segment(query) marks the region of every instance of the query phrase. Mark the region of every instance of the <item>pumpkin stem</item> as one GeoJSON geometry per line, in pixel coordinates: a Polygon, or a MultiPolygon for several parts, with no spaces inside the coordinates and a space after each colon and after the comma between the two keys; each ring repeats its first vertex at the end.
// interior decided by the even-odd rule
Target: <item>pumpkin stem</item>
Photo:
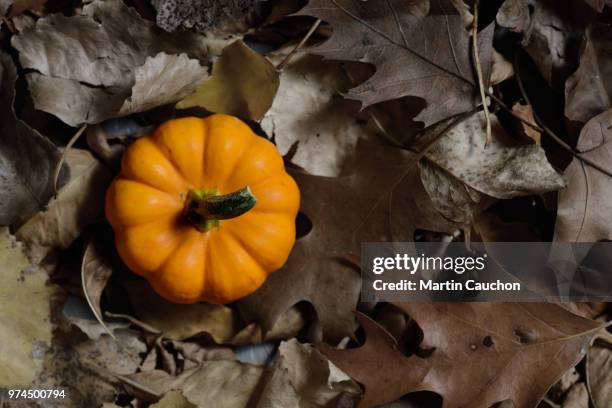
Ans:
{"type": "Polygon", "coordinates": [[[237,191],[224,195],[220,195],[217,189],[194,189],[189,192],[185,208],[185,216],[188,221],[201,231],[207,231],[219,225],[219,220],[229,219],[237,217],[245,213],[254,207],[256,203],[256,199],[248,186],[237,191]]]}

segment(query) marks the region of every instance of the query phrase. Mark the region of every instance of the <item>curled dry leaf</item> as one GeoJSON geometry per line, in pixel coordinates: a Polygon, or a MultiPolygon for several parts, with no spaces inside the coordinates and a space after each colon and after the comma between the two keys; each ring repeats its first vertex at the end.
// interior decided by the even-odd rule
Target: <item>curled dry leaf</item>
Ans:
{"type": "Polygon", "coordinates": [[[565,90],[566,98],[565,114],[570,119],[575,121],[586,122],[606,110],[612,108],[612,27],[606,24],[593,24],[586,30],[579,68],[567,81],[565,90]]]}
{"type": "Polygon", "coordinates": [[[42,210],[54,192],[54,172],[60,157],[60,151],[47,139],[18,119],[13,110],[13,103],[15,96],[15,84],[17,77],[16,69],[11,57],[0,50],[0,187],[0,225],[20,225],[36,212],[42,210]]]}
{"type": "MultiPolygon", "coordinates": [[[[450,2],[442,1],[436,2],[435,10],[425,17],[416,17],[409,2],[386,2],[382,4],[373,1],[365,2],[358,0],[311,0],[299,14],[317,17],[333,25],[334,30],[331,38],[312,51],[327,58],[372,63],[376,68],[376,73],[364,83],[350,90],[345,97],[358,100],[365,106],[409,95],[422,98],[428,103],[415,119],[428,126],[471,109],[481,103],[471,57],[470,36],[464,27],[464,21],[450,2]]],[[[479,32],[478,40],[481,64],[485,85],[489,83],[492,55],[493,24],[479,32]]]]}
{"type": "MultiPolygon", "coordinates": [[[[598,170],[585,164],[578,159],[574,159],[564,172],[568,187],[559,193],[557,219],[555,227],[555,240],[571,242],[593,242],[612,239],[612,229],[609,221],[612,216],[612,205],[608,193],[612,187],[612,179],[598,170]]],[[[609,168],[612,161],[612,110],[608,110],[592,119],[582,129],[576,148],[584,157],[605,168],[609,168]]]]}
{"type": "Polygon", "coordinates": [[[160,331],[167,338],[175,340],[183,340],[194,336],[206,334],[210,335],[216,343],[222,344],[233,338],[240,328],[239,318],[235,314],[233,310],[227,306],[204,303],[197,303],[189,305],[176,304],[165,300],[156,294],[145,281],[134,281],[123,284],[126,290],[137,317],[145,323],[160,331]]]}
{"type": "Polygon", "coordinates": [[[291,151],[296,143],[295,150],[290,159],[292,163],[302,167],[312,175],[337,176],[354,157],[357,140],[372,137],[365,126],[358,124],[355,117],[359,110],[358,104],[340,98],[339,94],[346,91],[350,86],[350,81],[337,62],[328,61],[314,55],[300,54],[293,57],[291,64],[281,73],[279,91],[270,109],[262,120],[262,127],[269,135],[273,135],[279,151],[284,155],[291,151]]]}
{"type": "Polygon", "coordinates": [[[522,33],[528,29],[531,19],[528,1],[526,0],[505,0],[499,9],[496,16],[496,20],[499,25],[515,32],[522,33]]]}
{"type": "Polygon", "coordinates": [[[301,344],[295,339],[280,344],[277,357],[272,365],[268,368],[263,380],[263,384],[255,407],[262,408],[309,407],[334,407],[333,403],[342,393],[356,397],[360,392],[359,386],[344,373],[332,364],[313,347],[308,344],[301,344]]]}
{"type": "MultiPolygon", "coordinates": [[[[517,102],[512,108],[512,112],[520,118],[530,123],[536,123],[532,106],[530,105],[523,105],[517,102]]],[[[532,140],[536,145],[541,145],[541,132],[527,125],[523,122],[519,122],[519,125],[523,134],[528,138],[532,140]]]]}
{"type": "MultiPolygon", "coordinates": [[[[426,153],[426,157],[473,189],[493,197],[506,199],[524,195],[539,194],[560,189],[565,186],[563,178],[551,167],[542,148],[535,145],[519,145],[508,137],[495,115],[492,119],[493,140],[487,147],[484,131],[485,127],[484,113],[480,112],[450,128],[441,139],[426,153]]],[[[443,123],[426,132],[435,134],[448,125],[443,123]]]]}
{"type": "Polygon", "coordinates": [[[88,151],[79,149],[70,149],[66,154],[66,163],[70,171],[70,178],[49,203],[47,209],[36,214],[16,231],[16,237],[27,245],[28,253],[31,260],[36,263],[42,261],[48,253],[54,249],[67,249],[78,236],[80,236],[86,226],[102,216],[104,193],[112,178],[111,172],[103,165],[88,151]]]}
{"type": "Polygon", "coordinates": [[[119,0],[97,1],[84,6],[82,15],[67,17],[59,13],[39,19],[34,27],[28,28],[12,38],[12,44],[19,52],[20,61],[23,67],[35,71],[26,75],[28,83],[36,108],[51,113],[70,125],[75,126],[85,123],[97,123],[109,118],[142,111],[156,106],[175,102],[192,92],[206,75],[206,69],[198,63],[205,58],[205,47],[200,37],[187,32],[172,36],[157,33],[153,24],[142,19],[134,9],[128,8],[119,0]]]}
{"type": "Polygon", "coordinates": [[[234,361],[206,361],[192,369],[186,370],[176,376],[172,376],[161,370],[148,371],[120,377],[125,386],[135,394],[148,401],[155,401],[170,390],[179,390],[188,401],[200,407],[212,407],[225,408],[246,407],[261,377],[263,368],[248,364],[244,364],[234,361]]]}
{"type": "Polygon", "coordinates": [[[425,390],[437,393],[444,399],[444,407],[491,406],[498,402],[511,399],[516,407],[536,406],[553,383],[566,371],[583,358],[587,345],[601,328],[600,323],[579,317],[554,304],[468,303],[423,303],[398,303],[396,305],[417,321],[423,332],[423,339],[419,349],[431,352],[430,357],[406,356],[399,352],[395,340],[377,324],[364,315],[358,315],[366,333],[366,343],[358,349],[340,350],[329,347],[322,348],[322,352],[337,366],[365,387],[365,394],[360,406],[367,408],[390,402],[412,391],[425,390]]]}
{"type": "Polygon", "coordinates": [[[271,106],[279,86],[279,79],[277,70],[265,57],[252,50],[241,41],[236,41],[225,48],[221,56],[213,66],[211,78],[207,80],[198,87],[195,92],[177,104],[177,108],[182,109],[199,106],[212,112],[229,114],[258,121],[262,118],[271,106]]]}
{"type": "Polygon", "coordinates": [[[45,272],[30,265],[22,247],[10,236],[7,228],[1,228],[0,233],[0,264],[3,265],[0,275],[0,298],[2,302],[0,309],[0,332],[5,334],[0,345],[0,387],[19,387],[31,385],[42,367],[41,357],[52,338],[52,325],[50,320],[51,306],[51,299],[55,293],[55,289],[47,284],[47,276],[45,272]]]}
{"type": "Polygon", "coordinates": [[[561,407],[564,408],[589,408],[589,396],[587,388],[584,383],[577,383],[569,390],[567,394],[561,407]]]}
{"type": "Polygon", "coordinates": [[[595,408],[602,408],[611,406],[612,402],[612,343],[603,340],[600,342],[596,341],[593,346],[589,349],[587,356],[587,384],[595,408]]]}
{"type": "Polygon", "coordinates": [[[357,160],[359,164],[353,174],[335,178],[308,175],[297,171],[293,173],[302,193],[301,211],[312,221],[312,228],[305,237],[299,238],[285,266],[277,272],[273,273],[258,291],[237,303],[246,320],[259,322],[266,333],[283,313],[292,306],[302,301],[310,302],[316,311],[318,322],[326,339],[338,341],[347,336],[352,336],[355,327],[353,314],[361,288],[361,282],[358,272],[341,260],[344,255],[360,252],[360,242],[379,241],[413,241],[416,228],[451,233],[459,226],[443,218],[433,206],[419,179],[419,171],[415,154],[385,145],[362,142],[357,145],[357,160]]]}
{"type": "Polygon", "coordinates": [[[113,239],[112,235],[105,231],[101,234],[97,234],[87,243],[83,257],[81,269],[81,281],[83,293],[88,304],[99,324],[114,338],[112,331],[106,325],[104,321],[100,303],[103,292],[113,272],[113,258],[116,259],[116,255],[112,247],[113,239]]]}

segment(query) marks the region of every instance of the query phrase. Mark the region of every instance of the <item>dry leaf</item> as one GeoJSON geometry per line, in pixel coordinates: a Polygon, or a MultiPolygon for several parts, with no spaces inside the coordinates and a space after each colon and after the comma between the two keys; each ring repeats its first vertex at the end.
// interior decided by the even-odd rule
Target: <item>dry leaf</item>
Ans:
{"type": "Polygon", "coordinates": [[[162,399],[156,403],[150,406],[150,408],[197,408],[197,406],[189,402],[180,392],[176,391],[170,391],[166,393],[162,399]]]}
{"type": "Polygon", "coordinates": [[[211,78],[207,80],[198,87],[195,92],[177,104],[177,108],[182,109],[199,106],[212,112],[229,114],[258,121],[262,118],[271,106],[279,86],[278,73],[273,65],[263,56],[252,50],[241,41],[236,41],[225,48],[222,55],[213,66],[211,78]]]}
{"type": "MultiPolygon", "coordinates": [[[[485,127],[484,113],[480,112],[462,121],[447,131],[443,137],[426,153],[426,157],[473,189],[493,197],[506,199],[524,195],[539,194],[560,189],[565,186],[564,180],[549,164],[544,151],[539,145],[519,145],[507,136],[496,117],[492,117],[493,140],[487,147],[484,131],[485,127]]],[[[448,126],[445,122],[430,129],[427,133],[436,133],[448,126]]]]}
{"type": "Polygon", "coordinates": [[[42,261],[52,249],[67,249],[78,236],[80,236],[86,226],[103,216],[104,193],[112,178],[111,172],[87,151],[79,149],[70,149],[66,154],[66,163],[70,171],[70,177],[66,184],[60,189],[56,197],[50,201],[47,209],[36,214],[16,231],[17,238],[26,244],[30,258],[35,263],[42,261]]]}
{"type": "Polygon", "coordinates": [[[197,367],[184,371],[177,376],[172,376],[163,371],[157,370],[143,372],[121,377],[124,384],[150,401],[158,399],[162,395],[171,390],[179,390],[188,401],[200,407],[231,408],[246,407],[261,377],[263,369],[257,366],[231,361],[206,361],[197,367]]]}
{"type": "Polygon", "coordinates": [[[516,407],[535,407],[553,383],[568,369],[578,363],[586,351],[586,347],[601,327],[599,323],[576,316],[555,304],[467,303],[420,303],[401,303],[396,305],[416,320],[423,332],[423,340],[419,347],[429,357],[406,356],[399,352],[395,340],[374,322],[364,315],[358,315],[366,333],[366,343],[358,349],[339,350],[327,346],[321,350],[333,363],[365,387],[365,394],[360,406],[366,408],[392,401],[411,391],[424,390],[438,393],[444,400],[444,407],[487,407],[510,398],[516,407]]]}
{"type": "Polygon", "coordinates": [[[302,197],[301,210],[312,222],[312,229],[306,236],[299,238],[285,266],[270,276],[260,289],[237,304],[248,321],[259,322],[266,333],[283,313],[292,306],[302,301],[311,302],[317,314],[317,318],[325,338],[336,341],[353,334],[354,326],[353,311],[356,305],[361,286],[359,274],[341,260],[346,254],[359,252],[361,242],[376,241],[413,241],[416,228],[451,233],[459,226],[444,219],[434,208],[420,181],[416,155],[403,150],[387,146],[362,142],[357,147],[357,166],[354,174],[336,178],[313,176],[298,172],[293,173],[300,188],[302,197]]]}
{"type": "MultiPolygon", "coordinates": [[[[512,108],[512,112],[520,118],[530,123],[537,123],[534,116],[533,109],[531,105],[523,105],[517,102],[512,108]]],[[[519,122],[519,126],[521,127],[522,133],[530,139],[537,145],[541,145],[541,132],[527,125],[523,122],[519,122]]]]}
{"type": "Polygon", "coordinates": [[[419,166],[421,173],[421,181],[431,200],[438,212],[448,219],[465,226],[469,225],[480,212],[494,200],[477,191],[457,179],[446,171],[435,164],[427,160],[423,160],[419,162],[419,166]]]}
{"type": "Polygon", "coordinates": [[[84,6],[82,15],[67,17],[59,13],[39,19],[34,27],[27,29],[12,38],[12,44],[19,52],[20,61],[23,67],[35,71],[26,75],[28,83],[36,108],[54,114],[69,125],[75,126],[85,123],[97,123],[109,118],[145,110],[162,104],[173,103],[192,92],[205,77],[207,70],[198,63],[205,58],[205,48],[200,37],[190,33],[183,33],[172,36],[157,33],[153,24],[142,19],[135,10],[127,7],[119,0],[102,1],[98,0],[84,6]],[[153,93],[149,86],[158,91],[153,93]]]}
{"type": "Polygon", "coordinates": [[[99,231],[86,245],[81,268],[81,281],[83,293],[88,304],[99,324],[103,329],[107,329],[108,333],[113,337],[112,331],[108,329],[104,321],[100,303],[103,292],[113,272],[113,264],[118,257],[113,248],[109,248],[114,242],[112,234],[108,230],[101,233],[99,231]]]}
{"type": "Polygon", "coordinates": [[[302,167],[313,175],[338,176],[347,163],[354,158],[356,144],[358,139],[371,137],[371,132],[357,122],[356,116],[359,110],[358,104],[339,97],[340,93],[346,91],[350,86],[350,81],[337,62],[327,61],[317,56],[304,54],[294,56],[291,63],[281,74],[279,90],[270,109],[262,120],[262,127],[268,134],[273,136],[279,150],[284,155],[295,149],[291,156],[291,162],[302,167]]]}
{"type": "Polygon", "coordinates": [[[171,55],[162,52],[153,57],[147,57],[143,65],[136,68],[134,74],[135,80],[130,97],[126,99],[120,111],[120,115],[128,115],[135,112],[146,111],[179,100],[192,93],[198,84],[205,80],[208,76],[206,69],[200,66],[199,60],[191,59],[185,54],[171,55]]]}
{"type": "Polygon", "coordinates": [[[113,339],[109,336],[103,335],[96,341],[83,338],[73,332],[59,331],[54,337],[51,349],[45,354],[44,369],[38,377],[32,387],[42,389],[49,389],[67,387],[70,396],[67,407],[98,407],[104,402],[113,400],[121,391],[121,385],[117,375],[127,375],[136,372],[140,363],[139,353],[144,353],[147,345],[141,340],[138,332],[127,330],[118,330],[114,332],[118,340],[113,339]]]}
{"type": "Polygon", "coordinates": [[[587,382],[591,397],[595,408],[603,408],[612,406],[612,344],[604,342],[601,345],[596,342],[589,350],[587,356],[587,382]]]}
{"type": "Polygon", "coordinates": [[[32,215],[43,208],[54,193],[54,172],[60,157],[60,152],[51,142],[17,118],[13,110],[13,103],[15,96],[15,83],[17,79],[16,69],[10,56],[0,50],[0,190],[2,194],[0,201],[0,225],[20,225],[32,215]]]}
{"type": "Polygon", "coordinates": [[[606,24],[593,24],[586,30],[579,68],[567,81],[565,90],[566,98],[565,115],[572,120],[582,122],[586,122],[599,114],[612,107],[612,27],[606,24]]]}
{"type": "Polygon", "coordinates": [[[260,394],[255,407],[262,408],[274,408],[297,407],[303,408],[336,407],[334,402],[342,393],[354,396],[359,395],[360,389],[358,385],[331,363],[314,348],[310,345],[300,343],[295,339],[280,343],[277,357],[265,376],[260,394]]]}
{"type": "Polygon", "coordinates": [[[222,344],[229,340],[238,332],[240,323],[233,310],[226,306],[203,303],[198,303],[190,305],[175,304],[167,301],[155,293],[145,281],[126,282],[124,286],[137,316],[142,321],[163,333],[164,337],[176,340],[182,340],[199,335],[209,334],[216,343],[222,344]]]}
{"type": "MultiPolygon", "coordinates": [[[[612,229],[609,221],[612,217],[612,205],[608,193],[612,187],[612,179],[598,170],[583,163],[575,158],[565,171],[564,175],[567,181],[567,188],[559,193],[559,200],[555,233],[555,240],[567,242],[594,242],[605,239],[612,239],[612,229]]],[[[583,128],[576,148],[583,156],[609,170],[612,156],[612,109],[592,118],[583,128]]]]}
{"type": "Polygon", "coordinates": [[[589,396],[587,388],[584,383],[577,383],[569,390],[567,395],[561,407],[564,408],[589,408],[589,396]]]}
{"type": "MultiPolygon", "coordinates": [[[[427,105],[414,120],[423,122],[427,126],[469,110],[482,102],[478,92],[477,82],[471,61],[470,36],[464,27],[464,21],[453,5],[444,1],[435,3],[441,9],[422,18],[414,16],[410,2],[387,2],[382,4],[374,1],[365,2],[358,0],[311,0],[299,14],[314,16],[332,24],[334,30],[331,38],[312,52],[327,58],[371,63],[377,68],[376,73],[364,83],[350,90],[345,97],[361,101],[364,106],[409,95],[425,99],[427,105]]],[[[478,39],[481,64],[486,86],[491,72],[493,24],[479,33],[478,39]]]]}
{"type": "Polygon", "coordinates": [[[45,272],[35,267],[31,266],[22,248],[9,234],[7,229],[3,228],[0,232],[0,264],[3,265],[0,275],[0,298],[2,302],[0,309],[0,333],[4,333],[0,348],[0,387],[22,387],[31,385],[38,375],[42,365],[41,356],[52,339],[52,325],[50,320],[51,306],[51,299],[55,292],[54,288],[47,285],[47,276],[45,272]]]}
{"type": "Polygon", "coordinates": [[[531,16],[528,29],[524,32],[522,45],[538,68],[541,74],[551,87],[558,91],[563,92],[566,79],[578,67],[576,58],[586,25],[591,17],[589,8],[580,0],[571,0],[563,7],[558,7],[558,3],[548,1],[528,0],[528,4],[534,10],[531,16]]]}

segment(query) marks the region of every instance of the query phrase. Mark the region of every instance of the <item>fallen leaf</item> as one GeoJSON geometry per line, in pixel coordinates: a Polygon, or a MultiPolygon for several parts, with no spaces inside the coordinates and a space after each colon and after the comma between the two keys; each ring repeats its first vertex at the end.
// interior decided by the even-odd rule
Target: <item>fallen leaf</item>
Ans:
{"type": "Polygon", "coordinates": [[[54,249],[67,249],[76,238],[80,236],[86,226],[103,216],[104,191],[112,179],[112,173],[103,165],[88,151],[79,149],[70,149],[66,154],[66,163],[70,171],[70,178],[49,203],[47,209],[34,215],[16,231],[16,237],[26,244],[30,259],[37,264],[41,261],[54,249]]]}
{"type": "Polygon", "coordinates": [[[347,394],[354,397],[360,394],[360,387],[345,374],[332,364],[311,345],[299,343],[296,338],[280,344],[277,357],[272,365],[268,369],[259,395],[255,407],[268,408],[302,407],[306,408],[323,407],[332,407],[335,400],[342,394],[347,394]]]}
{"type": "Polygon", "coordinates": [[[592,18],[590,9],[581,1],[568,1],[565,7],[558,7],[558,3],[546,1],[528,0],[527,4],[533,9],[528,27],[523,36],[522,46],[530,56],[544,78],[551,87],[559,92],[563,92],[567,77],[573,73],[577,66],[577,55],[586,26],[592,18]]]}
{"type": "MultiPolygon", "coordinates": [[[[311,0],[298,14],[317,17],[333,25],[334,30],[331,38],[312,51],[327,58],[371,63],[377,68],[376,73],[364,83],[347,92],[346,97],[360,101],[364,107],[380,102],[409,95],[424,98],[428,105],[416,116],[415,120],[424,122],[426,127],[440,121],[467,111],[482,102],[478,92],[477,82],[471,60],[472,56],[470,35],[464,27],[464,20],[457,14],[454,6],[445,2],[438,2],[440,14],[433,14],[420,18],[413,15],[409,2],[387,2],[383,4],[356,0],[311,0]]],[[[478,39],[481,64],[486,86],[489,81],[492,56],[492,44],[493,24],[479,32],[478,39]]]]}
{"type": "MultiPolygon", "coordinates": [[[[433,147],[427,151],[426,157],[473,189],[493,197],[507,199],[523,195],[539,194],[560,189],[565,186],[564,180],[549,164],[544,151],[539,145],[520,145],[507,136],[496,117],[492,116],[492,142],[486,146],[484,113],[479,112],[460,122],[447,131],[433,147]]],[[[435,134],[448,127],[448,123],[441,123],[426,132],[435,134]]]]}
{"type": "Polygon", "coordinates": [[[1,228],[0,233],[0,264],[3,265],[0,275],[0,297],[2,304],[0,311],[0,332],[5,334],[0,345],[0,386],[9,388],[28,386],[37,378],[42,366],[41,356],[52,339],[52,325],[50,320],[51,306],[51,299],[55,294],[54,288],[47,285],[47,276],[45,272],[30,265],[21,245],[15,241],[6,228],[1,228]]]}
{"type": "Polygon", "coordinates": [[[66,388],[69,395],[69,407],[97,407],[108,401],[114,400],[117,394],[121,393],[121,383],[117,376],[131,374],[137,371],[140,364],[139,353],[146,352],[146,345],[140,338],[140,333],[130,330],[119,330],[115,331],[116,340],[107,335],[103,335],[97,340],[91,340],[73,331],[62,330],[55,333],[52,346],[45,355],[44,367],[32,387],[43,389],[66,388]]]}
{"type": "MultiPolygon", "coordinates": [[[[517,102],[512,108],[512,112],[520,118],[530,123],[536,123],[533,111],[532,105],[523,105],[517,102]]],[[[525,136],[530,139],[536,144],[541,146],[541,132],[527,125],[523,122],[519,122],[520,129],[525,136]]]]}
{"type": "Polygon", "coordinates": [[[294,56],[290,65],[281,73],[279,90],[270,109],[266,114],[261,123],[267,134],[272,135],[280,153],[284,155],[295,149],[290,162],[302,167],[312,175],[337,176],[354,157],[357,140],[371,138],[373,133],[358,123],[355,117],[360,109],[357,103],[338,97],[340,93],[345,92],[350,86],[350,81],[341,68],[341,63],[324,60],[320,57],[306,54],[299,54],[294,56]]]}
{"type": "Polygon", "coordinates": [[[109,249],[113,244],[114,240],[112,234],[108,230],[101,233],[99,231],[86,245],[81,268],[81,283],[84,296],[99,325],[109,333],[113,337],[112,331],[108,328],[104,321],[100,303],[103,292],[113,272],[113,263],[118,257],[113,248],[109,249]]]}
{"type": "Polygon", "coordinates": [[[102,326],[99,321],[70,316],[67,319],[69,320],[70,324],[76,327],[87,336],[90,340],[99,340],[102,335],[112,335],[114,338],[114,333],[116,330],[127,329],[131,323],[127,322],[109,323],[102,326]]]}
{"type": "Polygon", "coordinates": [[[477,191],[462,182],[451,175],[446,171],[430,161],[423,160],[419,162],[421,181],[431,200],[438,212],[448,219],[461,225],[467,226],[471,224],[476,216],[494,200],[477,191]]]}
{"type": "Polygon", "coordinates": [[[126,99],[120,111],[120,115],[128,115],[135,112],[145,111],[179,100],[193,92],[196,86],[208,77],[208,73],[196,59],[190,59],[186,54],[170,55],[162,52],[153,57],[147,57],[143,65],[136,68],[134,74],[135,80],[130,97],[126,99]]]}
{"type": "Polygon", "coordinates": [[[595,408],[601,408],[610,407],[612,403],[612,344],[605,342],[601,344],[595,343],[589,350],[587,356],[587,382],[591,397],[595,408]]]}
{"type": "Polygon", "coordinates": [[[173,35],[157,33],[153,24],[142,19],[134,9],[128,8],[119,0],[102,1],[98,0],[84,6],[82,15],[67,17],[61,14],[55,14],[39,19],[34,27],[26,29],[12,38],[12,44],[18,51],[22,66],[33,71],[26,75],[30,91],[36,108],[52,114],[71,126],[77,126],[83,123],[97,123],[109,118],[141,111],[163,104],[173,103],[192,92],[206,75],[206,69],[200,66],[199,60],[205,60],[205,47],[200,36],[187,32],[173,35]]]}
{"type": "Polygon", "coordinates": [[[206,361],[197,367],[183,372],[177,376],[172,376],[163,371],[157,370],[142,372],[121,377],[122,381],[128,388],[140,393],[144,399],[151,401],[156,400],[162,395],[171,390],[179,390],[188,401],[200,407],[232,408],[239,407],[246,407],[261,377],[263,368],[257,366],[231,361],[206,361]]]}
{"type": "Polygon", "coordinates": [[[189,402],[180,392],[176,391],[170,391],[166,393],[162,399],[156,403],[150,406],[150,408],[197,408],[197,406],[189,402]]]}
{"type": "Polygon", "coordinates": [[[15,83],[17,79],[16,69],[10,56],[0,51],[0,160],[0,225],[20,225],[32,215],[44,207],[53,194],[54,190],[54,173],[60,158],[60,152],[50,141],[18,119],[13,110],[13,103],[15,96],[15,83]]]}
{"type": "Polygon", "coordinates": [[[565,90],[566,100],[565,113],[568,118],[575,121],[586,122],[599,114],[612,107],[612,29],[609,25],[600,23],[589,26],[586,31],[578,70],[567,80],[565,90]]]}
{"type": "Polygon", "coordinates": [[[198,87],[193,94],[178,103],[177,108],[182,109],[199,106],[212,112],[229,114],[258,121],[262,118],[271,106],[279,86],[279,79],[277,70],[266,58],[252,50],[241,41],[236,41],[225,48],[222,55],[213,66],[211,78],[207,80],[198,87]]]}
{"type": "Polygon", "coordinates": [[[567,395],[562,405],[562,408],[589,408],[589,396],[587,388],[584,383],[577,383],[569,390],[567,395]]]}
{"type": "MultiPolygon", "coordinates": [[[[557,219],[555,227],[555,240],[565,242],[593,242],[612,239],[612,230],[609,221],[612,217],[612,205],[609,200],[608,193],[612,187],[612,179],[598,170],[585,164],[578,159],[574,159],[566,169],[564,175],[567,182],[567,188],[560,191],[558,204],[557,219]]],[[[592,119],[582,129],[576,148],[583,156],[605,168],[609,168],[612,158],[612,110],[608,110],[592,119]]]]}
{"type": "Polygon", "coordinates": [[[357,147],[357,166],[353,174],[336,178],[307,175],[301,172],[293,172],[302,195],[301,212],[312,221],[312,228],[307,235],[298,239],[286,265],[279,271],[271,275],[261,288],[253,294],[237,303],[247,322],[256,321],[266,333],[287,309],[303,300],[311,303],[317,314],[317,323],[322,329],[324,338],[337,342],[346,336],[352,336],[355,327],[353,313],[361,288],[361,281],[358,273],[351,267],[342,262],[342,255],[359,252],[361,242],[376,241],[413,241],[416,228],[452,233],[458,226],[443,218],[435,209],[421,183],[415,154],[380,144],[360,142],[357,147]]]}
{"type": "Polygon", "coordinates": [[[156,294],[145,281],[134,281],[123,284],[126,290],[137,317],[145,323],[160,331],[167,339],[182,340],[198,335],[209,334],[217,344],[222,344],[230,339],[238,332],[240,323],[232,309],[223,305],[214,305],[206,303],[199,303],[188,305],[175,304],[167,301],[156,294]]]}
{"type": "Polygon", "coordinates": [[[181,26],[188,29],[194,28],[201,33],[213,32],[239,32],[248,30],[249,15],[255,11],[256,0],[204,0],[200,1],[186,0],[153,0],[152,4],[157,11],[156,21],[158,26],[171,33],[181,26]]]}
{"type": "Polygon", "coordinates": [[[407,357],[398,351],[396,341],[374,322],[364,315],[357,315],[366,333],[366,343],[358,349],[340,350],[329,347],[322,348],[322,352],[342,370],[365,387],[365,393],[360,406],[368,408],[392,401],[412,391],[432,391],[443,397],[444,407],[489,406],[511,398],[516,407],[535,407],[553,383],[566,371],[580,361],[586,351],[586,347],[600,328],[600,323],[576,316],[555,304],[469,303],[428,303],[420,302],[395,304],[419,324],[423,332],[423,340],[419,347],[429,357],[420,357],[415,354],[407,357]]]}

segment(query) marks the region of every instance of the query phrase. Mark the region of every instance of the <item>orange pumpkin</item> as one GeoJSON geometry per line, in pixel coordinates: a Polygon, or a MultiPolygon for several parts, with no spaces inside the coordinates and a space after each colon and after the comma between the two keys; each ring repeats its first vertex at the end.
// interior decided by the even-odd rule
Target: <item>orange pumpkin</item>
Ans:
{"type": "Polygon", "coordinates": [[[121,257],[131,270],[147,279],[156,292],[168,300],[179,303],[206,301],[213,303],[227,303],[248,295],[262,285],[268,274],[280,268],[286,261],[295,241],[295,219],[299,206],[300,195],[296,183],[285,171],[282,158],[271,142],[254,134],[248,126],[235,117],[224,115],[214,115],[203,119],[191,117],[171,120],[159,126],[153,134],[139,139],[127,148],[123,156],[121,172],[107,191],[105,209],[107,217],[114,229],[116,246],[121,257]]]}

